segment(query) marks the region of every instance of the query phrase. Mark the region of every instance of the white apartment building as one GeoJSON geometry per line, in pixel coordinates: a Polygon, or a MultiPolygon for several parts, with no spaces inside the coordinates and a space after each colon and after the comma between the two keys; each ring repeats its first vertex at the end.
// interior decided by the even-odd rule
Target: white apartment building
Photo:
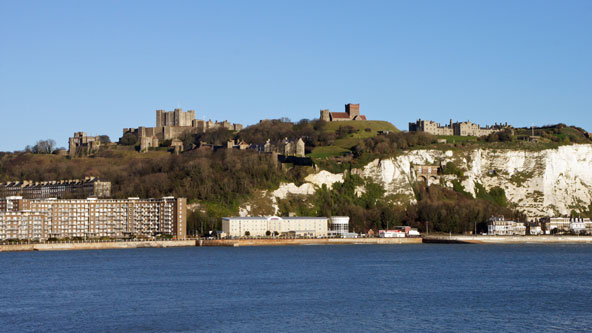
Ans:
{"type": "Polygon", "coordinates": [[[224,217],[222,220],[222,232],[231,237],[252,236],[267,236],[268,230],[270,235],[289,235],[311,237],[326,237],[328,234],[328,218],[324,217],[283,217],[271,216],[267,217],[264,216],[260,217],[224,217]]]}

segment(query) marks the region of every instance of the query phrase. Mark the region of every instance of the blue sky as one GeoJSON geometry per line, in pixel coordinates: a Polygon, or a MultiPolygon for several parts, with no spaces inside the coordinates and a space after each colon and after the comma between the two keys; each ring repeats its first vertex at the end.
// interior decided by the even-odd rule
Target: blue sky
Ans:
{"type": "Polygon", "coordinates": [[[195,109],[198,118],[238,122],[248,125],[266,118],[288,117],[293,120],[318,117],[320,108],[342,111],[346,103],[361,103],[361,112],[371,119],[388,120],[402,129],[418,118],[447,122],[449,118],[474,121],[483,125],[506,121],[516,126],[542,125],[562,122],[592,130],[592,1],[234,1],[0,1],[0,151],[20,150],[40,139],[54,138],[61,147],[75,131],[109,135],[115,142],[124,127],[155,126],[155,109],[195,109]]]}

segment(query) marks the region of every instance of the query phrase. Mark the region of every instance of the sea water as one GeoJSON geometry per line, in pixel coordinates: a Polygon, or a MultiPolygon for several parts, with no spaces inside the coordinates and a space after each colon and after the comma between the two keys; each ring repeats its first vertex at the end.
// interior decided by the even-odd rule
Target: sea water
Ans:
{"type": "Polygon", "coordinates": [[[357,245],[224,248],[220,247],[8,253],[0,253],[0,332],[48,331],[63,332],[99,331],[154,332],[226,331],[239,332],[284,331],[314,332],[329,331],[348,332],[377,331],[422,332],[591,330],[592,326],[592,245],[475,245],[420,244],[416,245],[357,245]]]}

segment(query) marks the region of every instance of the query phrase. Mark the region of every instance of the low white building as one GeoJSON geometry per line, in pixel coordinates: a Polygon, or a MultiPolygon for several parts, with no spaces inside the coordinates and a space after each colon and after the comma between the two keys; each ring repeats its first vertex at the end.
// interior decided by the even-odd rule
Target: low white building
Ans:
{"type": "Polygon", "coordinates": [[[350,220],[349,216],[334,216],[328,219],[330,224],[328,233],[330,237],[336,237],[357,238],[353,236],[357,234],[349,233],[349,220],[350,220]]]}
{"type": "Polygon", "coordinates": [[[402,238],[406,237],[405,231],[400,229],[397,229],[393,230],[379,230],[379,237],[384,238],[402,238]]]}
{"type": "Polygon", "coordinates": [[[488,235],[526,235],[526,228],[525,223],[506,220],[502,217],[492,217],[488,222],[488,235]]]}
{"type": "Polygon", "coordinates": [[[543,230],[542,230],[540,225],[531,225],[530,228],[530,235],[541,235],[543,234],[543,230]]]}
{"type": "Polygon", "coordinates": [[[390,230],[379,230],[379,237],[383,238],[414,237],[420,237],[420,234],[416,228],[412,228],[409,226],[395,226],[394,229],[390,230]]]}
{"type": "Polygon", "coordinates": [[[226,217],[222,218],[222,232],[231,237],[252,236],[285,235],[311,237],[327,237],[328,233],[328,217],[292,217],[262,216],[260,217],[226,217]]]}

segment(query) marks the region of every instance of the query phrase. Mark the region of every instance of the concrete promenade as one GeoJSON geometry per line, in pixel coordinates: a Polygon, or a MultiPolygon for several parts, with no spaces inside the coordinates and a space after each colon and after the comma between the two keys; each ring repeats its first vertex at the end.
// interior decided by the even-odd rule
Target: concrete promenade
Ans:
{"type": "Polygon", "coordinates": [[[0,245],[0,252],[38,251],[49,251],[72,250],[88,250],[111,249],[147,248],[187,247],[192,246],[196,246],[196,240],[172,240],[168,241],[150,241],[102,242],[49,243],[35,244],[22,244],[0,245]]]}
{"type": "Polygon", "coordinates": [[[303,239],[237,239],[209,240],[205,239],[191,240],[147,241],[78,242],[70,243],[15,244],[7,245],[0,245],[0,252],[41,251],[83,250],[120,249],[143,248],[158,248],[181,247],[210,246],[235,247],[248,246],[280,246],[311,245],[342,245],[365,244],[381,244],[385,245],[404,244],[439,243],[458,244],[588,244],[592,244],[592,236],[489,236],[438,235],[419,238],[337,238],[303,239]]]}
{"type": "Polygon", "coordinates": [[[232,247],[245,246],[278,246],[301,245],[336,245],[359,244],[422,244],[422,238],[323,238],[319,239],[263,239],[215,240],[198,240],[198,246],[228,246],[232,247]]]}
{"type": "Polygon", "coordinates": [[[577,243],[592,244],[592,236],[559,236],[555,235],[535,236],[484,236],[480,235],[476,236],[472,235],[467,236],[463,235],[438,235],[434,236],[423,236],[423,243],[446,243],[469,244],[560,244],[577,243]]]}

